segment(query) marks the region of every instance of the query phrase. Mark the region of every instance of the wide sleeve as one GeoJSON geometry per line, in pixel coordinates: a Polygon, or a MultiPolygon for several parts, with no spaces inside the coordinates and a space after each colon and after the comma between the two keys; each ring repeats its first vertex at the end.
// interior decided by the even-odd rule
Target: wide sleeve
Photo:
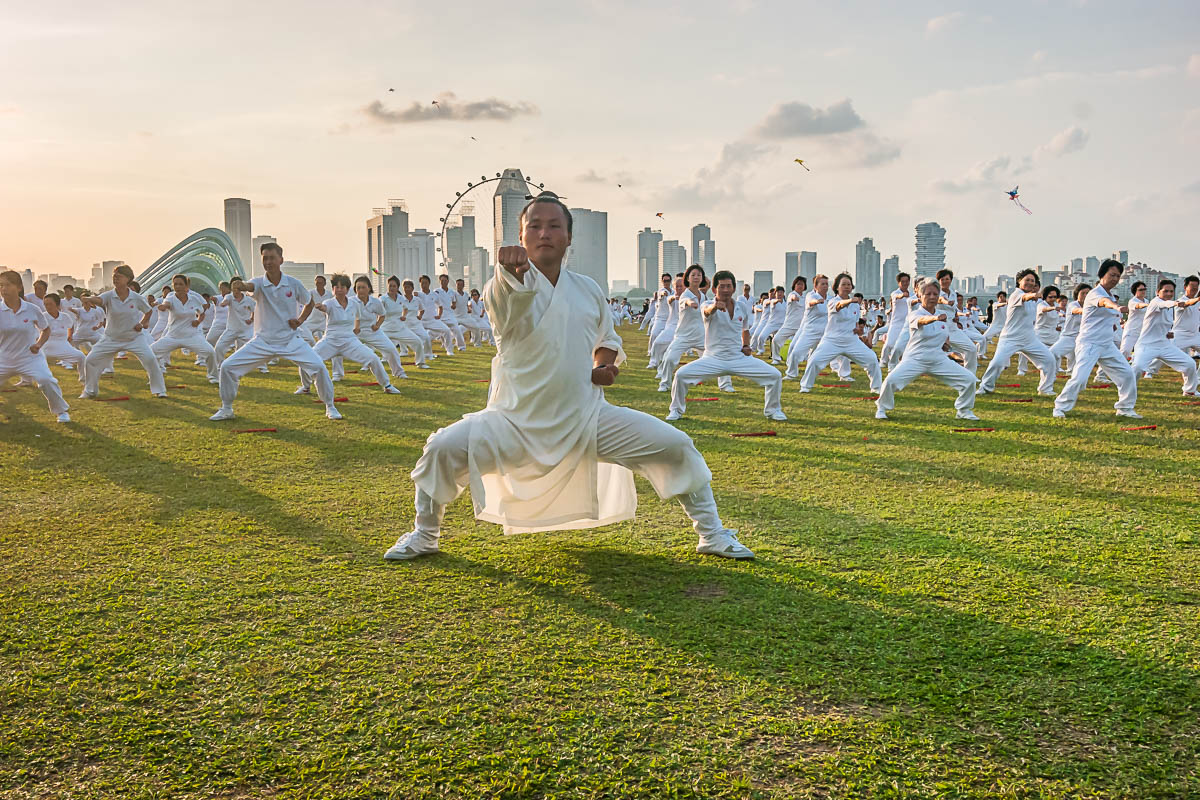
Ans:
{"type": "Polygon", "coordinates": [[[618,366],[626,360],[626,355],[623,350],[622,341],[616,332],[612,316],[602,291],[597,284],[596,300],[599,313],[599,322],[596,340],[593,346],[593,353],[597,350],[603,348],[614,350],[617,354],[614,364],[618,366]]]}
{"type": "Polygon", "coordinates": [[[536,295],[537,283],[540,273],[531,265],[530,269],[524,274],[523,279],[518,279],[502,266],[497,267],[492,278],[484,288],[484,304],[496,334],[502,338],[509,338],[515,322],[521,319],[527,319],[536,295]]]}

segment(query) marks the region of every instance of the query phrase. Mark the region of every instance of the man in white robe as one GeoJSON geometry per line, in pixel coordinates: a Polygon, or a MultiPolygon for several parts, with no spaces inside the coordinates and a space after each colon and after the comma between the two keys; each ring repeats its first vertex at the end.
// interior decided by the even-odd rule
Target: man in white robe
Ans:
{"type": "Polygon", "coordinates": [[[500,267],[484,289],[484,301],[491,319],[497,346],[486,408],[432,434],[412,473],[416,489],[414,530],[400,538],[384,557],[400,561],[437,552],[444,507],[470,485],[476,518],[505,525],[506,533],[594,527],[633,518],[636,506],[633,470],[647,479],[662,498],[676,497],[690,517],[699,536],[698,552],[733,558],[753,558],[753,553],[722,525],[710,486],[711,472],[688,436],[648,414],[606,403],[602,387],[613,384],[623,354],[602,289],[592,279],[560,268],[572,237],[569,210],[552,193],[542,193],[520,215],[522,246],[501,248],[497,261],[500,267]]]}

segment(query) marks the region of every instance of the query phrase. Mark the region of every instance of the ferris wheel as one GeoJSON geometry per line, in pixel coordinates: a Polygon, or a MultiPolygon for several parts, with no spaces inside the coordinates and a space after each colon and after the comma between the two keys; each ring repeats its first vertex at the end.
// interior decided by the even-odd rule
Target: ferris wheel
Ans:
{"type": "MultiPolygon", "coordinates": [[[[483,176],[477,181],[466,181],[467,191],[463,192],[456,191],[454,201],[446,204],[446,213],[444,217],[439,218],[440,228],[436,250],[438,254],[438,267],[443,269],[447,266],[446,257],[446,232],[455,210],[465,198],[479,188],[488,184],[498,182],[504,178],[503,173],[497,172],[494,177],[483,176]]],[[[524,183],[531,188],[544,189],[544,183],[536,183],[532,177],[524,177],[524,183]]],[[[532,195],[526,195],[526,199],[532,199],[532,195]]]]}

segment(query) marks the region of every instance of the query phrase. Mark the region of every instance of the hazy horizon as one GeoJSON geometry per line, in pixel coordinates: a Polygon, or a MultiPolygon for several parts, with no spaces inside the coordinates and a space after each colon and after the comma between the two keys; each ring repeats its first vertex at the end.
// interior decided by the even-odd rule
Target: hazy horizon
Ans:
{"type": "MultiPolygon", "coordinates": [[[[194,230],[222,226],[222,198],[245,197],[253,202],[254,233],[275,235],[292,261],[324,261],[328,270],[365,271],[365,220],[390,197],[407,200],[412,226],[437,230],[438,218],[466,181],[516,166],[579,206],[608,212],[610,280],[636,280],[636,232],[647,225],[689,246],[691,225],[711,225],[719,265],[747,275],[756,268],[781,272],[787,250],[816,250],[822,272],[854,266],[854,244],[864,236],[912,270],[915,224],[933,220],[947,227],[947,264],[962,275],[1010,273],[1027,265],[1059,266],[1072,258],[1128,250],[1132,259],[1184,274],[1200,266],[1191,229],[1200,205],[1200,18],[1193,2],[1123,4],[1078,0],[1019,0],[999,8],[981,3],[915,2],[900,7],[857,2],[838,7],[761,1],[636,4],[618,0],[582,3],[463,4],[433,7],[420,4],[213,3],[184,9],[145,3],[7,5],[0,13],[0,64],[12,79],[0,90],[0,264],[86,278],[92,262],[120,258],[141,269],[194,230]],[[1018,211],[1002,192],[1017,184],[1033,216],[1018,211]]],[[[491,250],[490,209],[480,209],[478,244],[491,250]]]]}

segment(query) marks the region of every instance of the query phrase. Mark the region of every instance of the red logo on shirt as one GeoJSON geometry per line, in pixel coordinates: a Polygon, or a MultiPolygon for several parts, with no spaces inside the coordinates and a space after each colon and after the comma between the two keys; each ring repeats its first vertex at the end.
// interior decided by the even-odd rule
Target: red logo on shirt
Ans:
{"type": "Polygon", "coordinates": [[[286,292],[286,296],[290,298],[292,296],[292,292],[290,290],[286,292]]]}

